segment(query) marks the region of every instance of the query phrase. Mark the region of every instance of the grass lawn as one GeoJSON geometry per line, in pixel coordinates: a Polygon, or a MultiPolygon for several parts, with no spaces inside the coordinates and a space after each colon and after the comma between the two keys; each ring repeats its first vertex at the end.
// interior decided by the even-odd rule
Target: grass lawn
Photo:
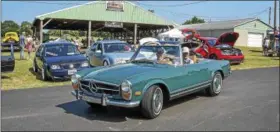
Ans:
{"type": "Polygon", "coordinates": [[[262,48],[256,48],[240,47],[236,47],[241,49],[245,56],[245,58],[244,63],[243,63],[239,65],[233,65],[230,67],[234,70],[245,69],[257,68],[270,67],[279,67],[279,57],[273,56],[275,57],[266,57],[262,55],[262,48]]]}
{"type": "MultiPolygon", "coordinates": [[[[1,80],[1,86],[2,84],[1,90],[18,89],[32,88],[45,87],[58,86],[68,84],[70,85],[70,81],[55,81],[57,82],[50,81],[46,82],[40,80],[40,76],[37,74],[33,73],[32,68],[32,61],[30,60],[19,60],[19,52],[15,52],[16,63],[14,72],[10,73],[2,73],[1,80]]],[[[232,68],[233,70],[242,69],[258,68],[267,67],[279,67],[279,57],[266,57],[262,56],[261,48],[257,48],[237,47],[240,48],[244,52],[245,56],[245,60],[243,64],[239,65],[233,65],[232,68]]],[[[4,52],[1,54],[11,54],[8,52],[4,52]]],[[[33,51],[32,58],[34,57],[34,53],[33,51]]],[[[27,56],[27,52],[26,51],[25,56],[26,57],[27,56]]]]}

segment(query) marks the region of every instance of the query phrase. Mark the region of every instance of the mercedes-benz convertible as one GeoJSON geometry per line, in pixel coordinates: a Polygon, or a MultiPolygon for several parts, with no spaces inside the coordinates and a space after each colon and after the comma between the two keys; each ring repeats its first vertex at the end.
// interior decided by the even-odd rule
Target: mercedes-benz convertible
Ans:
{"type": "Polygon", "coordinates": [[[198,57],[194,63],[190,64],[185,64],[184,58],[182,53],[187,44],[180,44],[176,45],[172,44],[160,44],[150,45],[146,44],[139,47],[132,57],[127,63],[108,66],[101,66],[82,70],[73,75],[71,80],[73,89],[72,93],[77,99],[85,101],[93,108],[109,106],[132,108],[138,107],[137,108],[141,109],[142,113],[146,118],[153,119],[160,115],[164,103],[171,100],[203,90],[211,96],[219,95],[222,89],[223,84],[223,80],[231,74],[230,62],[226,60],[211,60],[198,57]],[[160,61],[161,59],[165,61],[160,61]]]}

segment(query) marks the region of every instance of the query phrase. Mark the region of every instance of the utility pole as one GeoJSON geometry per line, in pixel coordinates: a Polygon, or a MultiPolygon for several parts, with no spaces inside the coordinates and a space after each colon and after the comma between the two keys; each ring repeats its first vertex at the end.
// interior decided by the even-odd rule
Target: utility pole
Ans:
{"type": "Polygon", "coordinates": [[[274,0],[274,34],[276,31],[276,25],[277,15],[277,11],[276,13],[277,9],[277,0],[274,0]]]}
{"type": "Polygon", "coordinates": [[[269,7],[269,25],[271,25],[271,7],[269,7]]]}

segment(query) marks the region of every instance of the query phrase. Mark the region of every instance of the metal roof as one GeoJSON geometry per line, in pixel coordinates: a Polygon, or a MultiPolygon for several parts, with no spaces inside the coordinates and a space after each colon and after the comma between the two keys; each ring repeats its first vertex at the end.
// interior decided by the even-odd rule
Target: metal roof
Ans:
{"type": "Polygon", "coordinates": [[[244,19],[231,20],[223,21],[214,21],[205,23],[197,24],[183,25],[179,26],[179,29],[190,28],[198,30],[205,30],[222,29],[230,29],[244,24],[249,22],[254,21],[256,20],[261,22],[270,27],[271,27],[271,26],[265,23],[259,19],[257,18],[246,18],[244,19]]]}
{"type": "Polygon", "coordinates": [[[106,1],[93,1],[95,2],[91,2],[84,4],[67,8],[60,10],[36,16],[35,21],[38,20],[43,20],[52,18],[55,19],[63,19],[76,20],[97,21],[97,22],[104,21],[118,22],[129,23],[145,24],[158,25],[169,25],[167,26],[179,25],[174,22],[166,20],[149,11],[148,11],[141,7],[136,5],[133,3],[128,1],[124,1],[124,11],[107,11],[106,8],[106,1]]]}

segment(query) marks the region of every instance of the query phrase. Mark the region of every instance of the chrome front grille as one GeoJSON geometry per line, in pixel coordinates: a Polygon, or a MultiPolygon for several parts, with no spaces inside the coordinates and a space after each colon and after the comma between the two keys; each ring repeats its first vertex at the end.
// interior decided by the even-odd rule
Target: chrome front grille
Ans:
{"type": "Polygon", "coordinates": [[[108,84],[92,80],[81,80],[80,83],[80,88],[83,92],[84,91],[91,93],[103,93],[113,95],[115,95],[119,94],[119,86],[108,84]]]}

